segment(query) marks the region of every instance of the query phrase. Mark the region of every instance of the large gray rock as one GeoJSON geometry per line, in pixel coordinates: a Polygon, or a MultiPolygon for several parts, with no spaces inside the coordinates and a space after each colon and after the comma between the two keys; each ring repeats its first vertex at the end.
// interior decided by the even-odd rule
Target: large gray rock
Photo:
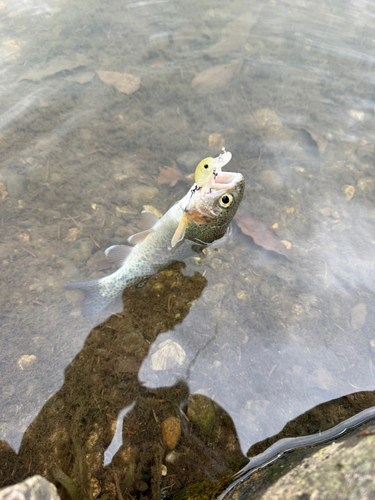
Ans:
{"type": "Polygon", "coordinates": [[[1,489],[0,490],[0,500],[61,500],[54,485],[40,475],[35,475],[20,483],[1,489]]]}
{"type": "Polygon", "coordinates": [[[259,473],[251,475],[246,479],[235,486],[222,498],[226,500],[283,500],[287,499],[302,500],[369,500],[375,498],[375,425],[370,425],[363,431],[358,430],[355,435],[320,448],[301,460],[298,457],[299,451],[294,452],[279,463],[275,462],[259,473]]]}
{"type": "Polygon", "coordinates": [[[351,500],[375,498],[375,435],[371,435],[375,428],[371,427],[364,436],[354,436],[340,443],[333,443],[321,449],[309,457],[304,459],[299,465],[282,477],[261,496],[259,500],[282,500],[288,498],[306,498],[318,500],[330,500],[334,499],[351,500]]]}

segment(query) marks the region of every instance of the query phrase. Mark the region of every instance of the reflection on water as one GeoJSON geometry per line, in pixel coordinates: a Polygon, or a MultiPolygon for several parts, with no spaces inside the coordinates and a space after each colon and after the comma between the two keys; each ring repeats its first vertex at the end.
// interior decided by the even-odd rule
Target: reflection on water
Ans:
{"type": "MultiPolygon", "coordinates": [[[[7,484],[26,475],[30,463],[47,475],[52,461],[95,498],[99,490],[116,496],[116,482],[111,474],[127,464],[128,473],[118,478],[124,491],[155,499],[163,487],[169,495],[192,481],[213,478],[235,466],[240,467],[249,448],[279,432],[287,422],[319,404],[360,391],[374,390],[374,195],[374,6],[366,1],[339,0],[333,3],[213,1],[202,3],[190,2],[81,3],[59,2],[0,2],[0,45],[2,89],[0,119],[1,167],[1,264],[0,437],[19,454],[18,459],[4,443],[4,458],[13,468],[2,482],[7,484]],[[171,276],[159,276],[145,289],[125,293],[125,317],[111,317],[102,327],[79,315],[80,297],[62,290],[66,282],[109,274],[103,250],[140,230],[139,214],[145,204],[164,212],[185,194],[193,182],[188,177],[202,158],[217,155],[223,145],[233,153],[232,170],[243,173],[247,186],[241,209],[273,229],[292,251],[292,261],[257,246],[239,230],[225,246],[209,250],[206,259],[189,261],[183,274],[175,269],[171,276]],[[181,419],[181,440],[174,453],[181,455],[160,480],[159,471],[170,452],[160,440],[160,423],[171,416],[181,419]],[[205,434],[188,416],[189,395],[199,393],[214,421],[205,434]],[[136,402],[123,421],[123,444],[108,468],[103,469],[103,453],[113,440],[119,411],[136,402]],[[159,167],[177,168],[179,174],[176,186],[158,183],[159,167]],[[30,451],[42,428],[47,421],[39,459],[30,451]],[[136,325],[159,314],[170,317],[161,324],[136,325]],[[140,77],[139,90],[130,84],[140,77]]],[[[315,429],[298,428],[297,433],[316,432],[334,423],[317,420],[315,429]]],[[[348,417],[343,405],[337,405],[337,418],[348,417]]]]}

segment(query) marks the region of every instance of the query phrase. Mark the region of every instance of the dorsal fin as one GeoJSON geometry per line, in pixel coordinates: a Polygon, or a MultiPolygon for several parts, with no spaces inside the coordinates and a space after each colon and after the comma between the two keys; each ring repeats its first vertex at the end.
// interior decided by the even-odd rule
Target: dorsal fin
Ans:
{"type": "Polygon", "coordinates": [[[125,245],[115,245],[111,246],[105,250],[105,254],[108,260],[116,264],[117,267],[120,267],[124,265],[124,263],[132,251],[133,249],[132,247],[125,245]]]}
{"type": "Polygon", "coordinates": [[[153,213],[147,210],[143,210],[141,213],[141,226],[143,231],[145,231],[151,229],[160,219],[153,213]]]}
{"type": "Polygon", "coordinates": [[[132,245],[136,245],[143,242],[147,237],[147,236],[153,232],[153,230],[152,228],[145,231],[142,231],[134,234],[128,238],[128,242],[132,244],[132,245]]]}
{"type": "Polygon", "coordinates": [[[171,249],[173,249],[177,246],[182,243],[183,240],[185,235],[186,227],[188,221],[188,217],[187,213],[185,213],[180,222],[175,232],[171,241],[171,249]]]}

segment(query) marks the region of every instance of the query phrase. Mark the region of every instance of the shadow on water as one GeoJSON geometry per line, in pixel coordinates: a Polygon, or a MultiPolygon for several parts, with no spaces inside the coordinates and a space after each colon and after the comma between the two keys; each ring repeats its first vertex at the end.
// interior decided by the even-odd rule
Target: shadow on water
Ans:
{"type": "MultiPolygon", "coordinates": [[[[59,493],[63,499],[104,498],[144,498],[156,500],[173,496],[183,489],[178,498],[214,498],[230,483],[232,474],[246,464],[232,419],[225,410],[209,398],[198,394],[190,395],[189,386],[182,380],[169,387],[146,388],[138,380],[139,370],[155,340],[173,329],[186,318],[194,301],[200,297],[208,282],[199,272],[190,277],[181,273],[181,264],[177,264],[151,278],[144,287],[127,289],[124,293],[125,309],[123,315],[115,315],[92,330],[80,352],[65,371],[65,380],[61,389],[51,397],[24,434],[18,455],[3,441],[0,450],[1,469],[0,484],[6,486],[34,474],[41,474],[59,486],[59,493]]],[[[375,404],[375,392],[351,394],[317,407],[287,424],[280,433],[251,447],[247,455],[258,454],[282,438],[313,434],[323,431],[375,404]]],[[[163,341],[151,357],[152,370],[173,374],[172,379],[188,379],[198,353],[183,369],[185,351],[170,339],[163,341]]]]}
{"type": "MultiPolygon", "coordinates": [[[[88,498],[140,498],[156,500],[163,498],[215,498],[230,484],[232,475],[246,464],[232,419],[225,410],[209,398],[198,394],[190,395],[189,386],[182,380],[169,387],[146,388],[138,380],[139,370],[157,337],[171,331],[186,318],[194,301],[200,297],[208,282],[199,272],[190,277],[181,273],[182,264],[177,264],[151,278],[144,287],[127,289],[124,293],[125,309],[123,315],[114,315],[91,331],[83,348],[65,371],[65,380],[61,389],[51,397],[24,434],[18,455],[3,441],[0,446],[1,473],[0,486],[6,486],[34,474],[41,474],[57,484],[62,498],[77,500],[88,498]]],[[[310,438],[309,446],[322,442],[320,434],[375,404],[375,392],[369,391],[356,393],[322,404],[289,422],[280,433],[252,446],[246,455],[253,457],[286,437],[315,435],[310,438]]],[[[197,354],[192,359],[187,369],[183,368],[185,351],[171,340],[160,343],[161,348],[151,356],[152,370],[173,374],[173,378],[189,379],[197,354]],[[168,350],[162,349],[163,345],[173,346],[168,350]]],[[[302,447],[299,439],[280,448],[286,450],[302,447]]],[[[268,462],[271,456],[257,461],[259,467],[268,462]]],[[[331,440],[337,438],[338,433],[329,435],[331,440]]],[[[245,482],[245,491],[253,486],[245,482]]],[[[358,417],[356,427],[363,422],[358,417]]]]}
{"type": "MultiPolygon", "coordinates": [[[[226,471],[245,462],[230,418],[222,409],[203,396],[195,396],[196,413],[209,412],[202,424],[202,415],[198,415],[198,428],[194,428],[188,416],[192,412],[187,407],[189,396],[188,386],[183,381],[169,388],[149,389],[142,387],[137,378],[138,370],[151,345],[159,334],[170,330],[187,315],[192,304],[201,294],[206,284],[206,279],[197,273],[191,277],[182,276],[179,264],[150,279],[144,288],[127,290],[124,295],[126,305],[123,316],[115,315],[93,330],[88,337],[83,348],[66,370],[64,385],[46,404],[24,435],[18,457],[3,443],[1,456],[2,470],[1,486],[10,484],[23,476],[38,473],[67,487],[71,496],[80,495],[90,498],[105,494],[111,499],[129,493],[136,497],[160,499],[162,489],[172,493],[197,480],[213,479],[226,471]],[[161,431],[162,422],[172,417],[180,423],[182,431],[168,430],[166,438],[161,431]],[[116,420],[119,414],[125,419],[119,422],[122,432],[116,434],[116,420]],[[163,475],[161,467],[168,467],[168,475],[163,475]],[[125,407],[129,407],[126,416],[120,411],[125,407]],[[178,451],[171,451],[179,440],[178,451]],[[75,492],[72,479],[80,493],[75,492]],[[117,442],[112,438],[117,435],[117,442]]],[[[163,351],[161,359],[154,358],[156,370],[173,370],[177,377],[182,361],[174,355],[172,342],[172,353],[163,351]]],[[[67,498],[67,493],[60,488],[62,497],[67,498]]],[[[177,354],[181,357],[181,347],[177,354]]]]}

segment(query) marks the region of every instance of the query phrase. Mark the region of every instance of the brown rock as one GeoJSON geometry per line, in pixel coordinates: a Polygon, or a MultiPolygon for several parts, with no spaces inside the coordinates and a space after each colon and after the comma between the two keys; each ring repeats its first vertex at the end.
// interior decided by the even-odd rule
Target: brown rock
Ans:
{"type": "Polygon", "coordinates": [[[140,78],[131,74],[97,70],[96,72],[99,77],[106,85],[110,86],[114,86],[118,91],[129,95],[137,91],[140,87],[140,78]]]}
{"type": "Polygon", "coordinates": [[[171,449],[174,449],[177,445],[181,435],[181,427],[180,420],[175,417],[169,417],[161,423],[161,429],[163,442],[171,449]]]}

